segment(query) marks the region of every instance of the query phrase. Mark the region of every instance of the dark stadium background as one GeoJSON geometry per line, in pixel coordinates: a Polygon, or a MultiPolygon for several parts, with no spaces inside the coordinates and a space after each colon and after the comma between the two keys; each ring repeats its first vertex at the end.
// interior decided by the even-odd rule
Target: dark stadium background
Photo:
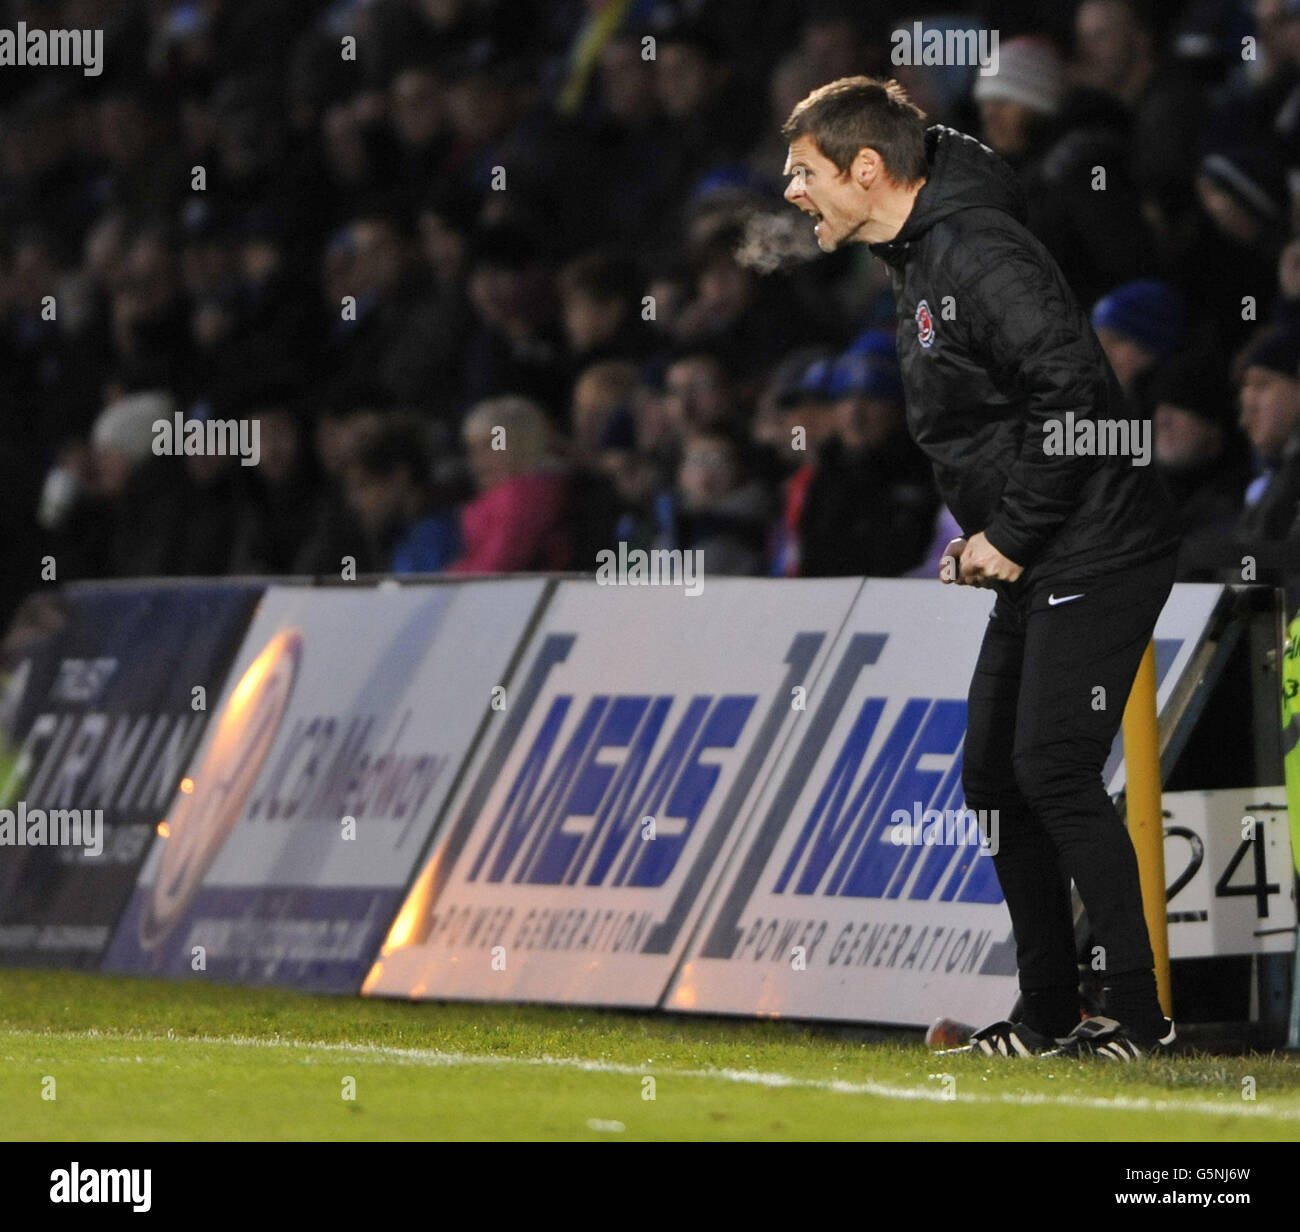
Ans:
{"type": "Polygon", "coordinates": [[[701,549],[709,573],[795,576],[929,574],[952,529],[925,464],[902,430],[888,279],[863,246],[761,273],[738,257],[756,235],[798,253],[805,220],[783,203],[781,120],[810,88],[850,73],[897,75],[932,119],[978,134],[1008,155],[1025,184],[1032,223],[1093,315],[1138,415],[1154,415],[1156,450],[1188,532],[1182,578],[1237,580],[1243,541],[1284,566],[1300,500],[1300,265],[1295,174],[1300,167],[1300,3],[988,3],[944,12],[916,5],[720,0],[676,4],[595,0],[71,1],[0,4],[0,24],[104,29],[104,71],[0,67],[0,620],[50,581],[140,576],[337,575],[348,556],[360,573],[593,569],[596,551],[617,544],[701,549]],[[916,22],[997,30],[1002,71],[891,64],[890,31],[916,22]],[[261,459],[154,456],[150,425],[177,413],[201,421],[258,419],[261,459]],[[493,424],[509,423],[517,448],[495,452],[486,439],[493,424]]]}

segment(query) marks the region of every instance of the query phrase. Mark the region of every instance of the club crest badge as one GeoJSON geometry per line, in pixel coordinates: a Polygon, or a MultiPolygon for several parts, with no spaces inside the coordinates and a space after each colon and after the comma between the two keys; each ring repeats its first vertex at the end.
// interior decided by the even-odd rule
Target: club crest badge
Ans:
{"type": "Polygon", "coordinates": [[[926,300],[922,299],[917,306],[915,314],[919,341],[922,347],[930,347],[934,339],[935,333],[932,315],[926,300]]]}

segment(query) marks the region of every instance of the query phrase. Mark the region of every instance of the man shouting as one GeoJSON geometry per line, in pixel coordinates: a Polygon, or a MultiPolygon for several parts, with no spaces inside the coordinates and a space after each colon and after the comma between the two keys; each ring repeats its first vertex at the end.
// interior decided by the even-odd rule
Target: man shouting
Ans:
{"type": "Polygon", "coordinates": [[[1141,436],[1099,343],[1054,260],[1023,224],[1023,203],[1011,169],[974,138],[925,120],[897,82],[851,76],[822,86],[797,105],[782,131],[789,144],[786,199],[813,217],[821,250],[862,242],[890,268],[898,315],[897,339],[910,433],[932,462],[940,491],[965,536],[949,546],[956,563],[943,580],[994,589],[997,593],[970,687],[962,780],[967,808],[996,812],[1000,826],[995,866],[1016,936],[1022,1012],[974,1034],[970,1050],[1001,1055],[1096,1055],[1127,1061],[1173,1046],[1175,1031],[1159,1006],[1134,850],[1100,777],[1137,669],[1174,579],[1178,544],[1169,497],[1136,446],[1141,436]],[[1070,880],[1084,901],[1104,975],[1105,1015],[1081,1020],[1070,880]]]}

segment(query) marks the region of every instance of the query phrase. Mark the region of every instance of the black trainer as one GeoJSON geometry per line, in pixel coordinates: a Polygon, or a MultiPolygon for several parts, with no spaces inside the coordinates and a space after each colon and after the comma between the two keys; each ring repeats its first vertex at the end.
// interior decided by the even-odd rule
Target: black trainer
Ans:
{"type": "Polygon", "coordinates": [[[1163,1019],[1164,1033],[1153,1043],[1139,1041],[1133,1037],[1128,1027],[1114,1019],[1098,1015],[1082,1021],[1059,1046],[1049,1052],[1052,1057],[1077,1058],[1095,1056],[1118,1062],[1129,1062],[1170,1052],[1176,1044],[1176,1031],[1174,1021],[1168,1018],[1163,1019]]]}
{"type": "Polygon", "coordinates": [[[1003,1020],[974,1032],[967,1044],[961,1047],[943,1050],[939,1055],[963,1053],[989,1056],[1024,1057],[1043,1054],[1057,1047],[1063,1041],[1040,1033],[1025,1024],[1003,1020]]]}

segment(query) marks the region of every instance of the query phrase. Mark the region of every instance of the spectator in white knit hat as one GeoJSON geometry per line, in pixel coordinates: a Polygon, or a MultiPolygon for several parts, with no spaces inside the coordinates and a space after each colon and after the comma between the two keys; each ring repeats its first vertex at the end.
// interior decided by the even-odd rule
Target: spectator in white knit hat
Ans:
{"type": "Polygon", "coordinates": [[[1000,46],[996,73],[975,76],[972,96],[981,117],[981,138],[1015,168],[1027,198],[1027,224],[1049,250],[1081,302],[1094,302],[1113,287],[1154,272],[1153,241],[1142,218],[1138,194],[1127,170],[1128,113],[1119,101],[1097,91],[1071,89],[1065,60],[1046,36],[1028,35],[1007,41],[1000,46]],[[1094,180],[1097,167],[1105,168],[1104,192],[1094,180]]]}
{"type": "Polygon", "coordinates": [[[151,455],[154,423],[160,419],[171,423],[176,405],[168,392],[137,392],[117,398],[102,410],[93,424],[88,448],[85,444],[70,445],[46,475],[39,503],[38,521],[46,531],[57,531],[63,526],[75,508],[89,498],[115,499],[124,491],[135,467],[151,455]]]}
{"type": "Polygon", "coordinates": [[[1059,111],[1066,88],[1066,68],[1063,60],[1049,40],[1039,36],[1023,36],[1000,45],[996,73],[976,76],[973,97],[979,109],[983,139],[994,150],[1008,159],[1017,159],[1028,153],[1033,142],[1035,125],[1041,125],[1041,118],[1053,116],[1059,111]]]}
{"type": "Polygon", "coordinates": [[[129,394],[116,400],[103,410],[95,421],[91,436],[93,454],[92,485],[99,496],[111,499],[121,493],[137,464],[151,456],[155,422],[163,421],[171,425],[176,406],[170,393],[158,391],[129,394]]]}

